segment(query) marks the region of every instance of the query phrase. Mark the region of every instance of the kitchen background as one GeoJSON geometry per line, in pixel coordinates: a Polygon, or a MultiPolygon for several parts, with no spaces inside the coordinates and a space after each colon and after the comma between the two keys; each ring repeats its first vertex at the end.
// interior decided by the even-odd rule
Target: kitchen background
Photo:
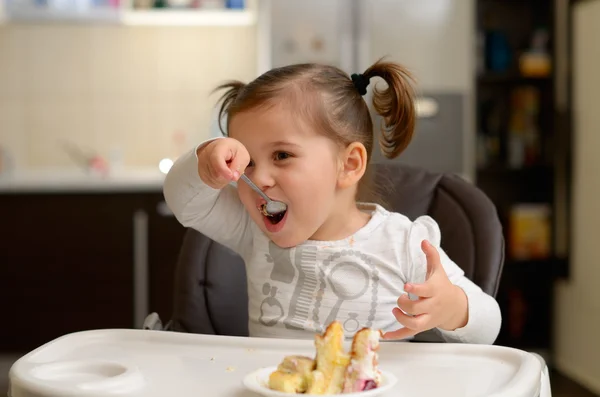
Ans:
{"type": "Polygon", "coordinates": [[[211,106],[216,98],[208,95],[218,82],[233,78],[248,80],[256,75],[256,26],[250,23],[235,27],[217,26],[164,27],[160,26],[129,26],[94,24],[34,23],[16,23],[3,26],[0,36],[1,69],[0,78],[0,137],[4,151],[3,166],[18,171],[61,167],[72,168],[75,164],[63,146],[67,142],[101,156],[118,166],[156,169],[161,159],[175,156],[191,144],[207,137],[211,121],[211,106]]]}
{"type": "Polygon", "coordinates": [[[11,363],[21,354],[65,333],[91,328],[138,327],[148,313],[155,311],[168,320],[172,302],[172,276],[183,232],[164,205],[161,190],[164,173],[177,156],[201,140],[217,135],[214,87],[228,78],[248,81],[269,68],[296,62],[311,61],[334,63],[350,73],[361,71],[384,54],[409,66],[419,81],[419,119],[417,136],[400,161],[440,171],[457,173],[481,187],[497,206],[507,234],[507,260],[500,296],[505,326],[497,343],[542,353],[553,369],[553,388],[564,395],[600,395],[600,290],[595,287],[600,275],[593,231],[600,217],[595,198],[600,188],[596,179],[599,116],[591,106],[600,99],[599,53],[600,0],[326,0],[133,0],[0,0],[0,224],[5,227],[0,247],[0,305],[5,323],[0,332],[0,387],[11,363]]]}

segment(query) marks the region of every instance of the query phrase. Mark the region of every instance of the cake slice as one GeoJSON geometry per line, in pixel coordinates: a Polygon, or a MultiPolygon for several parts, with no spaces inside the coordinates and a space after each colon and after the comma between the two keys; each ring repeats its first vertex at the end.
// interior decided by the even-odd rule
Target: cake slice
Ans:
{"type": "Polygon", "coordinates": [[[381,331],[378,331],[367,328],[363,328],[354,335],[350,355],[350,362],[347,368],[343,389],[343,393],[350,393],[363,391],[373,389],[379,386],[381,379],[381,375],[378,366],[378,360],[379,340],[382,335],[381,331]]]}
{"type": "Polygon", "coordinates": [[[297,355],[291,356],[286,356],[282,362],[278,367],[278,370],[290,372],[298,372],[304,376],[308,376],[315,368],[315,363],[314,359],[305,356],[297,355]]]}
{"type": "Polygon", "coordinates": [[[341,323],[334,321],[327,328],[323,335],[315,335],[316,356],[315,360],[316,366],[308,380],[307,394],[324,395],[339,394],[343,391],[345,374],[350,360],[349,355],[345,352],[343,347],[344,337],[343,329],[341,323]]]}
{"type": "Polygon", "coordinates": [[[269,381],[269,388],[286,393],[303,393],[306,391],[309,377],[315,368],[315,361],[311,358],[297,355],[284,357],[284,359],[279,365],[276,371],[270,374],[269,381]]]}
{"type": "Polygon", "coordinates": [[[335,321],[330,324],[322,335],[315,335],[316,359],[303,356],[286,356],[269,378],[269,388],[275,390],[293,394],[332,395],[358,392],[377,388],[381,380],[381,376],[378,366],[378,354],[380,339],[383,332],[367,328],[363,328],[355,334],[352,342],[350,354],[344,352],[344,335],[341,323],[335,321]]]}

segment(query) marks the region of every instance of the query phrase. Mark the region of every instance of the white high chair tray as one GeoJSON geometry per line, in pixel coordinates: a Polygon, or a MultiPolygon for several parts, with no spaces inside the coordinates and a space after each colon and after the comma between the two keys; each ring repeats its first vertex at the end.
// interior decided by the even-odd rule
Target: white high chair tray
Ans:
{"type": "MultiPolygon", "coordinates": [[[[286,355],[299,354],[314,356],[313,340],[296,340],[213,336],[142,330],[95,330],[66,335],[44,345],[19,359],[10,369],[9,397],[57,397],[138,396],[153,397],[176,396],[181,397],[214,396],[231,397],[258,396],[242,384],[245,375],[262,367],[276,366],[286,355]]],[[[385,342],[380,347],[380,369],[394,373],[398,380],[394,388],[383,395],[396,397],[409,396],[454,396],[535,397],[539,394],[542,365],[538,359],[526,352],[505,347],[461,344],[436,344],[385,342]]]]}

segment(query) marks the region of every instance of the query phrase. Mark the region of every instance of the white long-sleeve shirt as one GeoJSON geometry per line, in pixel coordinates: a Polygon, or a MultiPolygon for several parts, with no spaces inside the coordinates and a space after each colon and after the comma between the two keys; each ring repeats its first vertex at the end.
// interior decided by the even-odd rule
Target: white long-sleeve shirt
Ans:
{"type": "Polygon", "coordinates": [[[492,344],[500,330],[501,316],[497,302],[464,276],[464,272],[440,248],[441,235],[437,224],[430,216],[422,216],[413,221],[401,214],[390,212],[378,205],[372,204],[362,205],[363,210],[371,214],[371,218],[365,226],[349,237],[338,241],[308,241],[291,248],[282,248],[274,244],[251,219],[239,199],[236,187],[229,185],[220,190],[209,187],[199,178],[196,151],[191,150],[177,160],[166,177],[164,191],[166,202],[179,222],[230,248],[242,257],[246,265],[249,305],[249,336],[288,338],[311,338],[334,320],[342,322],[347,338],[362,327],[372,327],[386,332],[401,328],[392,312],[406,282],[420,283],[425,281],[427,265],[425,256],[421,249],[421,241],[426,239],[439,250],[443,266],[451,282],[464,290],[468,300],[468,322],[465,327],[450,331],[438,329],[434,330],[444,341],[492,344]]]}

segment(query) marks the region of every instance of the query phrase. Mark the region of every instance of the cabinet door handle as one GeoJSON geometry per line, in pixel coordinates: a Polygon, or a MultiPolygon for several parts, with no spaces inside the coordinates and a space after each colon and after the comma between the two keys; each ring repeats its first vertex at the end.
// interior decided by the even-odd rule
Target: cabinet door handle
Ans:
{"type": "Polygon", "coordinates": [[[417,117],[422,118],[433,118],[439,114],[439,103],[435,99],[427,97],[418,97],[415,102],[417,117]]]}
{"type": "Polygon", "coordinates": [[[142,329],[145,318],[149,313],[149,304],[148,285],[149,279],[148,275],[149,271],[148,258],[148,215],[146,211],[142,210],[136,210],[133,216],[133,234],[134,248],[133,279],[134,283],[133,288],[134,292],[133,299],[134,325],[136,329],[142,329]]]}
{"type": "Polygon", "coordinates": [[[173,213],[168,206],[165,201],[162,201],[157,204],[157,213],[162,216],[167,217],[175,216],[173,214],[173,213]]]}

